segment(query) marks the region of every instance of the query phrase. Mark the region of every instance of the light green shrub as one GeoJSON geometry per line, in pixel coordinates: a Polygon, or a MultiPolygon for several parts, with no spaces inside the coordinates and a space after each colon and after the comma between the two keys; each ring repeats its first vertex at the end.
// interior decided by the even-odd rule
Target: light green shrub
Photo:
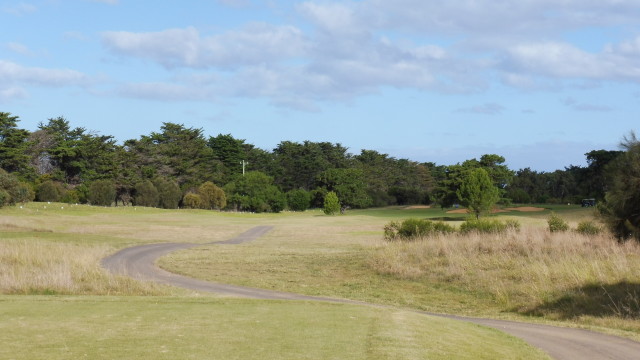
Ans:
{"type": "Polygon", "coordinates": [[[563,219],[556,214],[552,213],[549,218],[548,221],[549,231],[552,232],[563,232],[569,230],[569,226],[564,219],[563,219]]]}

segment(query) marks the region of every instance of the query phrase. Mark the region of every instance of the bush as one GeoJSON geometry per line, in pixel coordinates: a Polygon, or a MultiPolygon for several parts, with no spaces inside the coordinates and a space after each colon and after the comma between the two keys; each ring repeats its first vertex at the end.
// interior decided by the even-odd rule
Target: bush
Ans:
{"type": "Polygon", "coordinates": [[[151,207],[157,207],[159,203],[159,194],[157,189],[151,181],[147,180],[142,182],[137,183],[134,188],[134,204],[138,206],[151,207]]]}
{"type": "Polygon", "coordinates": [[[167,180],[162,178],[156,178],[153,185],[157,188],[159,197],[159,201],[158,206],[165,209],[176,209],[179,207],[179,203],[182,198],[182,192],[179,187],[178,184],[171,180],[167,180]]]}
{"type": "Polygon", "coordinates": [[[428,220],[417,219],[411,218],[412,219],[407,219],[401,222],[393,221],[384,226],[384,236],[386,240],[394,240],[398,239],[405,240],[411,240],[437,234],[446,234],[455,232],[455,229],[451,226],[443,222],[435,222],[428,220]]]}
{"type": "Polygon", "coordinates": [[[591,221],[586,220],[579,223],[575,231],[581,234],[586,235],[598,235],[602,232],[602,228],[596,224],[591,221]]]}
{"type": "Polygon", "coordinates": [[[62,202],[69,204],[74,204],[80,202],[78,192],[74,190],[70,190],[72,191],[67,191],[64,195],[60,200],[62,202]]]}
{"type": "Polygon", "coordinates": [[[287,202],[290,210],[295,211],[305,211],[310,207],[311,203],[311,193],[302,189],[297,190],[293,190],[288,192],[286,196],[287,196],[287,202]]]}
{"type": "Polygon", "coordinates": [[[460,232],[464,234],[472,232],[485,233],[498,233],[505,232],[509,227],[507,224],[494,219],[469,219],[461,224],[460,228],[460,232]]]}
{"type": "Polygon", "coordinates": [[[225,192],[220,188],[211,182],[204,182],[198,189],[198,194],[201,200],[201,206],[202,208],[211,210],[216,209],[221,209],[225,207],[227,203],[225,192]]]}
{"type": "Polygon", "coordinates": [[[339,212],[340,212],[340,203],[338,198],[335,192],[330,192],[325,196],[323,208],[323,212],[327,215],[333,215],[339,212]]]}
{"type": "Polygon", "coordinates": [[[554,213],[552,213],[549,218],[548,221],[549,231],[552,232],[563,232],[569,230],[569,226],[566,222],[566,221],[554,213]]]}
{"type": "Polygon", "coordinates": [[[110,206],[115,201],[116,197],[116,188],[114,182],[110,180],[97,180],[90,184],[89,189],[89,201],[92,205],[101,206],[110,206]]]}
{"type": "Polygon", "coordinates": [[[60,183],[49,180],[42,183],[38,188],[36,195],[36,200],[43,202],[59,202],[66,192],[63,185],[60,183]]]}
{"type": "Polygon", "coordinates": [[[183,207],[191,209],[198,209],[202,208],[202,199],[199,194],[193,193],[187,193],[184,197],[182,201],[183,205],[183,207]]]}

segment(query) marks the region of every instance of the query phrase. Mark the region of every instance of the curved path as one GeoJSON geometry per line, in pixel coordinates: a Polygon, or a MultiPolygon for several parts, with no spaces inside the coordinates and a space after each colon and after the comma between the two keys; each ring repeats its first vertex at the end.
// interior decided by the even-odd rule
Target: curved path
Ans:
{"type": "MultiPolygon", "coordinates": [[[[174,251],[205,245],[239,244],[254,240],[270,231],[273,227],[259,226],[251,229],[230,240],[205,244],[167,243],[145,245],[124,249],[102,260],[102,266],[114,273],[130,276],[140,280],[152,281],[198,291],[211,292],[229,296],[261,299],[304,300],[371,305],[363,302],[312,296],[207,282],[167,272],[155,266],[155,261],[160,257],[174,251]]],[[[471,318],[420,312],[427,315],[438,316],[475,323],[500,330],[520,338],[548,353],[552,357],[559,360],[570,359],[596,360],[605,359],[640,359],[640,343],[628,339],[577,329],[490,319],[471,318]]]]}

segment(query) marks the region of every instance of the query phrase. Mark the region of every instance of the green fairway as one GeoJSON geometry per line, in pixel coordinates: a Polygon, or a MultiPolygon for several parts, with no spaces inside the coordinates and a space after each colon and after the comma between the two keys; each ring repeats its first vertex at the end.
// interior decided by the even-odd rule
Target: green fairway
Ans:
{"type": "Polygon", "coordinates": [[[545,355],[519,340],[493,330],[466,323],[425,316],[403,311],[360,306],[317,303],[173,297],[33,297],[3,296],[0,300],[0,357],[4,359],[230,359],[508,359],[548,359],[545,355]]]}

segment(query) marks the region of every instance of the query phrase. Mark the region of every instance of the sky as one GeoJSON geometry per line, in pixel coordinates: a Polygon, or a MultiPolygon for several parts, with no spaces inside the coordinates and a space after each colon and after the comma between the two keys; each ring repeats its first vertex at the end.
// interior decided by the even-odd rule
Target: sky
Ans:
{"type": "Polygon", "coordinates": [[[377,0],[341,1],[211,0],[154,1],[140,0],[0,0],[0,111],[20,117],[19,127],[32,131],[50,118],[65,117],[73,127],[81,127],[102,135],[112,135],[120,142],[159,131],[165,121],[203,130],[205,137],[226,133],[270,152],[282,141],[325,141],[342,144],[354,155],[366,148],[398,158],[448,165],[490,154],[502,155],[510,168],[552,171],[572,165],[586,166],[585,153],[596,149],[617,150],[622,137],[640,128],[640,0],[377,0]]]}

